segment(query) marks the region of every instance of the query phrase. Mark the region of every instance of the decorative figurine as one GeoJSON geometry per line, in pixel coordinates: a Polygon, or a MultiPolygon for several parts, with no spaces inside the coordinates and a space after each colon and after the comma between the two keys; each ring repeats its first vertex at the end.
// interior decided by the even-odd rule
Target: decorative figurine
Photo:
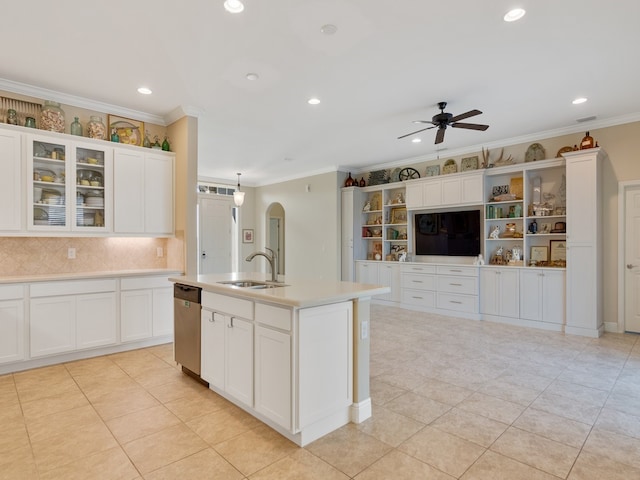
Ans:
{"type": "Polygon", "coordinates": [[[490,238],[495,240],[499,239],[500,233],[500,227],[498,226],[494,226],[490,234],[490,238]]]}

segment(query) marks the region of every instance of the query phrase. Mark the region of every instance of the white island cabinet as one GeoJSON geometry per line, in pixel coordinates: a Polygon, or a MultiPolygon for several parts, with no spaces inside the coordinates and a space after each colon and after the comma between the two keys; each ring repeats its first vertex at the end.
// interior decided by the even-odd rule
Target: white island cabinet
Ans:
{"type": "MultiPolygon", "coordinates": [[[[218,282],[238,279],[239,274],[192,276],[170,278],[175,282],[203,288],[202,297],[201,378],[209,383],[211,389],[247,411],[302,447],[351,421],[358,423],[371,416],[371,402],[369,394],[369,309],[371,296],[389,293],[388,287],[350,283],[285,279],[286,285],[273,288],[256,289],[232,287],[218,282]]],[[[265,274],[252,273],[242,276],[243,280],[266,281],[265,274]]]]}

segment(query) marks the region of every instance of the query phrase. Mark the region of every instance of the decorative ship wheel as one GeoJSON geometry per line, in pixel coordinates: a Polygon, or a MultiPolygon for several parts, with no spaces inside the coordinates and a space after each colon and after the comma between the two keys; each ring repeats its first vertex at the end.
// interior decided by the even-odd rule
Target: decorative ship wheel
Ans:
{"type": "Polygon", "coordinates": [[[417,179],[421,177],[419,173],[416,169],[409,167],[405,168],[403,168],[399,173],[399,180],[402,181],[413,179],[417,179]]]}

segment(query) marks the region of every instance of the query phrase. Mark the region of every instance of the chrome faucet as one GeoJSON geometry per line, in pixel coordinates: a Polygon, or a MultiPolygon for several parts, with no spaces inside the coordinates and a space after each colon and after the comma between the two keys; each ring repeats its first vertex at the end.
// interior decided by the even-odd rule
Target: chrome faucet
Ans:
{"type": "Polygon", "coordinates": [[[252,261],[256,256],[262,256],[266,258],[270,265],[271,269],[272,282],[278,282],[278,266],[277,255],[275,251],[267,247],[264,248],[270,252],[270,254],[260,251],[254,252],[247,256],[245,260],[248,262],[252,261]]]}

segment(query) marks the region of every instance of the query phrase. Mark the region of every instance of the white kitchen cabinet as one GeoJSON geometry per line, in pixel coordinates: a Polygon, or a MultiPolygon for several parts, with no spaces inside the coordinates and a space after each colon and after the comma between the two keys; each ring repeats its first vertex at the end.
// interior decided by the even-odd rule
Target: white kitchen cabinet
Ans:
{"type": "Polygon", "coordinates": [[[249,407],[253,407],[253,322],[233,316],[204,309],[201,316],[202,331],[201,336],[201,377],[212,386],[222,390],[249,407]]]}
{"type": "Polygon", "coordinates": [[[99,280],[47,282],[32,284],[30,288],[30,354],[31,358],[116,343],[116,318],[115,314],[116,302],[115,291],[117,286],[114,279],[99,280]]]}
{"type": "Polygon", "coordinates": [[[564,154],[566,165],[567,246],[566,317],[566,333],[597,337],[603,334],[604,326],[602,272],[603,268],[602,241],[602,198],[601,177],[602,165],[607,159],[605,152],[598,147],[564,154]]]}
{"type": "Polygon", "coordinates": [[[121,341],[126,342],[146,339],[152,337],[173,335],[173,289],[166,275],[154,276],[129,277],[121,279],[121,307],[120,311],[121,329],[121,341]]]}
{"type": "Polygon", "coordinates": [[[75,350],[76,346],[76,305],[74,296],[61,296],[30,299],[30,357],[36,357],[75,350]]]}
{"type": "Polygon", "coordinates": [[[253,406],[253,360],[254,356],[253,335],[253,330],[254,326],[252,322],[247,320],[232,316],[228,316],[225,341],[225,390],[231,395],[243,403],[249,406],[253,406]]]}
{"type": "Polygon", "coordinates": [[[516,318],[519,318],[519,282],[518,269],[512,268],[501,268],[485,267],[480,269],[480,282],[482,286],[480,293],[480,308],[482,314],[516,318]]]}
{"type": "Polygon", "coordinates": [[[253,408],[254,358],[254,332],[253,317],[254,305],[252,301],[225,296],[204,291],[202,295],[202,303],[203,309],[201,326],[205,331],[201,347],[204,352],[201,362],[205,380],[209,381],[210,385],[229,395],[245,405],[253,408]]]}
{"type": "Polygon", "coordinates": [[[201,313],[201,378],[206,381],[212,386],[224,390],[225,384],[224,380],[225,376],[225,340],[226,318],[224,315],[203,309],[201,313]]]}
{"type": "Polygon", "coordinates": [[[520,317],[527,320],[542,321],[563,325],[565,317],[565,271],[553,271],[546,269],[520,269],[520,317]]]}
{"type": "Polygon", "coordinates": [[[165,235],[173,234],[173,201],[174,197],[173,172],[173,166],[174,156],[119,148],[114,148],[114,229],[116,233],[123,233],[165,235]]]}
{"type": "Polygon", "coordinates": [[[23,211],[22,204],[23,187],[24,183],[22,177],[21,137],[19,133],[7,130],[0,130],[0,171],[3,173],[0,176],[0,231],[20,231],[22,228],[23,211]]]}
{"type": "Polygon", "coordinates": [[[255,360],[254,364],[255,372],[254,388],[255,396],[255,410],[290,432],[292,425],[292,368],[291,336],[292,310],[284,308],[261,304],[256,304],[255,351],[255,360]]]}
{"type": "Polygon", "coordinates": [[[24,359],[24,324],[25,320],[24,303],[24,289],[22,284],[0,286],[0,364],[18,361],[24,359]]]}
{"type": "Polygon", "coordinates": [[[117,342],[116,325],[116,296],[115,292],[102,293],[76,296],[76,313],[77,317],[76,332],[76,349],[82,349],[114,344],[117,342]]]}
{"type": "Polygon", "coordinates": [[[120,311],[121,331],[121,341],[125,342],[145,339],[152,336],[153,314],[153,291],[149,289],[139,290],[121,291],[121,307],[120,311]]]}
{"type": "Polygon", "coordinates": [[[174,331],[173,318],[173,290],[170,286],[165,288],[153,288],[152,327],[152,335],[156,337],[160,336],[173,335],[174,331]]]}
{"type": "Polygon", "coordinates": [[[352,404],[353,394],[353,309],[352,302],[343,302],[331,305],[302,309],[298,312],[298,349],[297,392],[298,398],[297,427],[301,430],[352,404]]]}

